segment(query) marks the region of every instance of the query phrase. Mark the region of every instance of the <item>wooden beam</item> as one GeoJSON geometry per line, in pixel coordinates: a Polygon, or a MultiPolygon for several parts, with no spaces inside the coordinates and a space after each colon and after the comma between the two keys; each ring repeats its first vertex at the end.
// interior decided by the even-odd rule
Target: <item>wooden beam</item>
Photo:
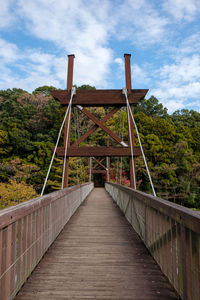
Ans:
{"type": "Polygon", "coordinates": [[[107,127],[92,114],[87,110],[84,108],[80,106],[79,107],[79,108],[83,114],[84,114],[89,118],[105,132],[117,142],[121,145],[123,142],[121,138],[120,138],[113,132],[107,127]]]}
{"type": "MultiPolygon", "coordinates": [[[[105,160],[105,157],[104,157],[98,161],[102,162],[101,163],[105,160]]],[[[93,168],[93,169],[97,169],[95,168],[100,164],[95,164],[93,168]]]]}
{"type": "MultiPolygon", "coordinates": [[[[90,156],[97,157],[103,157],[107,156],[111,157],[113,156],[117,157],[124,156],[131,156],[131,151],[130,147],[91,147],[87,146],[85,147],[69,147],[67,151],[67,157],[92,157],[90,156]]],[[[64,147],[58,147],[56,152],[58,156],[64,156],[64,147]]],[[[141,153],[140,147],[134,147],[134,156],[138,156],[142,154],[141,153]]]]}
{"type": "Polygon", "coordinates": [[[107,169],[106,166],[105,166],[100,162],[102,161],[100,161],[94,157],[93,158],[98,164],[99,165],[104,169],[106,170],[107,169]]]}
{"type": "Polygon", "coordinates": [[[105,174],[108,172],[105,170],[92,170],[91,173],[94,174],[105,174]]]}
{"type": "MultiPolygon", "coordinates": [[[[94,126],[93,126],[84,134],[76,141],[72,144],[72,147],[78,146],[78,145],[90,136],[93,132],[99,128],[99,126],[95,124],[94,126]]],[[[118,106],[120,107],[116,107],[113,109],[105,116],[99,121],[103,124],[114,114],[122,107],[118,106]]]]}
{"type": "Polygon", "coordinates": [[[131,67],[130,60],[131,54],[124,54],[125,62],[125,74],[126,86],[127,90],[131,90],[131,67]]]}
{"type": "Polygon", "coordinates": [[[72,88],[73,84],[73,73],[74,61],[75,55],[71,54],[73,55],[68,55],[68,66],[67,81],[67,89],[69,92],[72,88]]]}
{"type": "MultiPolygon", "coordinates": [[[[73,55],[68,55],[68,64],[67,81],[67,91],[71,93],[70,91],[71,91],[73,83],[73,72],[74,60],[75,56],[73,55]]],[[[63,186],[65,189],[68,185],[68,179],[69,161],[69,157],[67,157],[66,160],[65,168],[64,173],[64,181],[63,186]]],[[[67,128],[68,120],[71,121],[71,112],[69,111],[65,122],[64,131],[64,147],[66,144],[67,132],[67,128]]],[[[70,127],[69,128],[69,132],[67,144],[67,149],[70,145],[70,127]]],[[[64,166],[64,161],[63,163],[63,168],[64,166]]],[[[70,126],[70,124],[68,125],[70,126]]]]}
{"type": "MultiPolygon", "coordinates": [[[[117,105],[126,106],[126,101],[121,89],[119,90],[80,90],[76,91],[76,95],[74,95],[72,105],[91,106],[112,106],[117,105]]],[[[148,91],[148,89],[133,89],[128,91],[129,103],[132,104],[137,105],[138,102],[144,98],[148,91]]],[[[51,91],[52,96],[56,99],[59,100],[62,105],[68,105],[69,103],[70,98],[71,94],[69,91],[65,90],[58,90],[54,91],[51,91]]]]}
{"type": "MultiPolygon", "coordinates": [[[[91,170],[91,173],[94,174],[105,174],[108,172],[105,170],[91,170]]],[[[87,170],[87,173],[89,173],[89,170],[87,170]]]]}

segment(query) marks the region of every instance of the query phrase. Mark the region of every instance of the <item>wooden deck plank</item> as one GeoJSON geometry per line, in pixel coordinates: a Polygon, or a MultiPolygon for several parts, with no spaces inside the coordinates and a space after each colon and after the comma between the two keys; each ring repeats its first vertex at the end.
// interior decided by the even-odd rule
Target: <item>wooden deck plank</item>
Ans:
{"type": "Polygon", "coordinates": [[[167,300],[172,300],[177,299],[170,286],[138,236],[126,220],[116,205],[103,188],[95,188],[90,195],[77,211],[55,241],[15,299],[18,300],[30,300],[35,299],[39,300],[90,299],[131,299],[154,300],[158,299],[167,300]]]}

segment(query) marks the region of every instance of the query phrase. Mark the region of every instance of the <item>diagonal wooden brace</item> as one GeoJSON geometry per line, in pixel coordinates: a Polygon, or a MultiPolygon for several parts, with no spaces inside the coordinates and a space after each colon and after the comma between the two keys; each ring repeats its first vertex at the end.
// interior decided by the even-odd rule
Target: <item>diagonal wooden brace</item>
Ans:
{"type": "MultiPolygon", "coordinates": [[[[72,147],[76,147],[77,146],[86,139],[95,131],[97,130],[99,126],[95,124],[94,126],[93,126],[84,134],[76,141],[72,144],[72,147]]],[[[113,109],[105,116],[98,122],[104,123],[116,113],[121,107],[121,106],[117,107],[116,107],[113,109]]]]}
{"type": "Polygon", "coordinates": [[[81,106],[77,105],[77,106],[81,111],[83,113],[89,118],[99,127],[111,137],[117,142],[121,145],[125,147],[128,147],[128,145],[127,145],[113,132],[108,128],[99,120],[87,110],[81,106]]]}
{"type": "MultiPolygon", "coordinates": [[[[93,158],[97,163],[98,164],[103,168],[106,170],[108,169],[99,161],[99,160],[94,157],[93,158]]],[[[93,169],[94,169],[94,168],[93,167],[93,169]]]]}
{"type": "MultiPolygon", "coordinates": [[[[99,164],[98,163],[94,165],[93,169],[97,169],[96,168],[99,164]]],[[[105,159],[105,157],[100,160],[99,161],[101,164],[105,159]]]]}

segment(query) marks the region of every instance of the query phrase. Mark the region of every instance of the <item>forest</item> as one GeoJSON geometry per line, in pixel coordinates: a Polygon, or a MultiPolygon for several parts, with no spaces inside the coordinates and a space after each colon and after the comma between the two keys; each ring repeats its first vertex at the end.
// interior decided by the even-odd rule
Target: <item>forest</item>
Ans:
{"type": "MultiPolygon", "coordinates": [[[[44,182],[56,140],[64,115],[64,109],[49,93],[57,88],[50,86],[42,86],[29,93],[21,89],[15,88],[0,91],[0,209],[4,208],[30,199],[39,196],[44,182]]],[[[197,111],[184,109],[176,111],[172,114],[168,114],[167,109],[152,95],[148,100],[144,99],[134,109],[134,115],[156,192],[159,197],[195,209],[200,209],[200,115],[197,111]]],[[[69,185],[79,184],[88,181],[88,158],[70,158],[69,185]]],[[[129,185],[129,158],[111,158],[111,181],[129,185]]],[[[75,140],[93,125],[75,106],[72,110],[71,129],[71,143],[75,140]]],[[[124,141],[128,141],[128,127],[125,106],[104,124],[122,137],[124,141]]],[[[45,193],[60,189],[62,176],[62,157],[55,157],[45,193]]],[[[138,156],[136,160],[136,169],[137,185],[139,190],[151,193],[151,188],[142,156],[138,156]]],[[[88,140],[84,141],[81,145],[105,145],[108,136],[98,128],[88,140]]],[[[97,118],[101,118],[113,107],[98,107],[89,109],[97,118]]],[[[84,85],[76,89],[95,89],[95,87],[84,85]]],[[[135,145],[139,144],[135,135],[135,145]]],[[[115,141],[110,141],[111,145],[115,145],[115,141]]],[[[63,137],[59,145],[63,143],[63,137]]]]}

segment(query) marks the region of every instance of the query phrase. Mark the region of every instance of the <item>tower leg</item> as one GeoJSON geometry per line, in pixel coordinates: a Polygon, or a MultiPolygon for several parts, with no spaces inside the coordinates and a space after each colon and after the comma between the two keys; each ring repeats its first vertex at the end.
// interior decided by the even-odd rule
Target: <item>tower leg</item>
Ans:
{"type": "MultiPolygon", "coordinates": [[[[73,55],[68,55],[68,65],[67,82],[67,89],[69,92],[72,88],[73,84],[73,76],[74,60],[75,56],[73,55]]],[[[69,127],[69,131],[67,144],[66,145],[67,131],[67,127],[68,122],[71,122],[71,112],[69,111],[68,115],[65,122],[64,133],[64,147],[67,146],[67,149],[70,145],[70,124],[69,127]]],[[[66,157],[66,161],[64,173],[64,182],[63,186],[64,188],[68,187],[69,163],[69,157],[66,157]]]]}

